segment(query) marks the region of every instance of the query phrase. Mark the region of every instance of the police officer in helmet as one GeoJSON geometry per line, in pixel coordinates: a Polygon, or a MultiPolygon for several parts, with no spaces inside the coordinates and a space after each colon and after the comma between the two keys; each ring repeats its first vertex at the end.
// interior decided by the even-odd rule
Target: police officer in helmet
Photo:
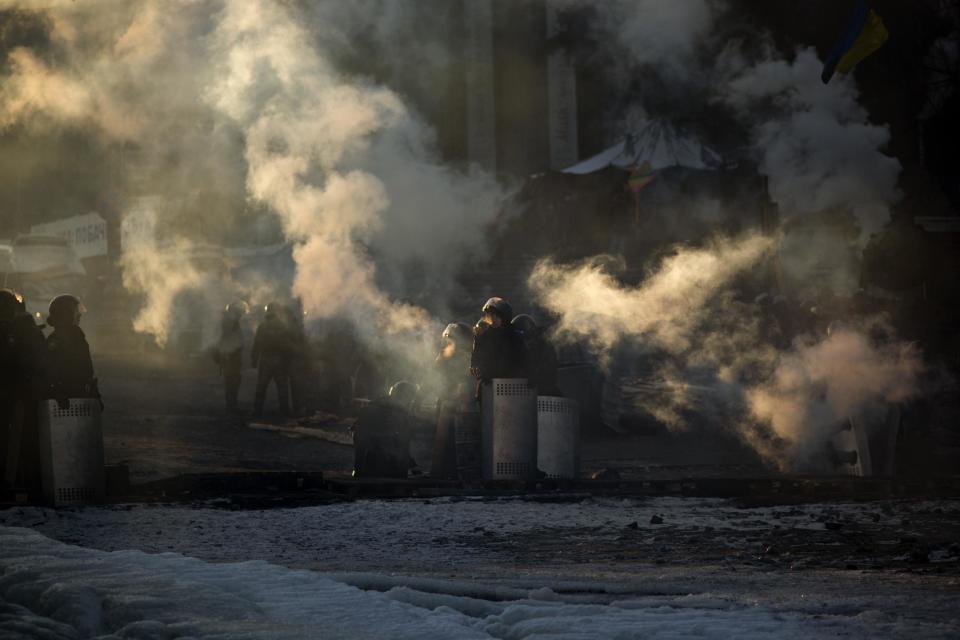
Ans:
{"type": "Polygon", "coordinates": [[[469,371],[473,336],[473,332],[469,325],[462,323],[449,323],[441,335],[441,348],[435,360],[441,384],[437,405],[437,421],[432,455],[431,476],[436,479],[456,479],[458,474],[454,433],[454,421],[457,412],[462,410],[464,404],[473,401],[475,382],[469,371]]]}
{"type": "Polygon", "coordinates": [[[47,323],[53,330],[46,340],[46,384],[48,396],[63,402],[72,397],[100,397],[89,347],[84,333],[80,327],[80,320],[86,309],[77,297],[67,294],[61,294],[50,302],[47,323]]]}
{"type": "Polygon", "coordinates": [[[418,393],[417,387],[412,383],[401,380],[392,385],[386,397],[380,396],[361,408],[358,419],[353,428],[354,448],[354,477],[378,477],[407,478],[409,470],[415,466],[410,451],[414,417],[412,413],[418,393]]]}
{"type": "Polygon", "coordinates": [[[18,373],[14,364],[16,360],[16,344],[14,334],[14,320],[16,315],[17,303],[16,295],[8,289],[0,289],[0,360],[3,364],[0,368],[0,483],[3,483],[6,474],[7,450],[15,403],[18,373]]]}
{"type": "Polygon", "coordinates": [[[483,383],[495,378],[527,378],[527,354],[522,334],[510,325],[513,314],[512,306],[505,300],[499,297],[492,297],[482,307],[483,316],[476,327],[471,360],[471,373],[483,383]]]}
{"type": "Polygon", "coordinates": [[[522,334],[527,350],[528,363],[527,367],[531,383],[536,386],[539,395],[554,396],[562,395],[558,385],[558,356],[555,348],[546,338],[543,328],[538,327],[533,317],[527,314],[519,314],[511,322],[511,326],[522,334]]]}
{"type": "Polygon", "coordinates": [[[272,381],[276,385],[280,413],[284,416],[289,416],[289,380],[291,353],[293,347],[284,311],[278,303],[271,303],[265,306],[265,318],[257,329],[251,351],[252,360],[258,371],[254,405],[254,416],[261,416],[267,390],[272,381]]]}
{"type": "Polygon", "coordinates": [[[224,384],[225,408],[227,414],[235,414],[238,410],[238,393],[241,382],[242,364],[243,340],[242,320],[247,313],[249,308],[245,302],[237,301],[229,304],[225,307],[221,322],[221,331],[219,340],[215,350],[216,361],[220,368],[224,384]]]}

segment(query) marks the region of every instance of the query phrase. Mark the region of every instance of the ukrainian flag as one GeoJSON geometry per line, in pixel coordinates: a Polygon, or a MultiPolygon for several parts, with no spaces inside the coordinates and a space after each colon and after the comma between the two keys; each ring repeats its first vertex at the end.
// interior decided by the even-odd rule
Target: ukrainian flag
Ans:
{"type": "Polygon", "coordinates": [[[858,63],[875,51],[887,41],[889,34],[882,20],[876,12],[869,8],[866,0],[861,0],[858,4],[857,9],[850,27],[844,37],[836,46],[826,60],[821,77],[823,83],[827,84],[835,72],[848,73],[853,70],[858,63]]]}

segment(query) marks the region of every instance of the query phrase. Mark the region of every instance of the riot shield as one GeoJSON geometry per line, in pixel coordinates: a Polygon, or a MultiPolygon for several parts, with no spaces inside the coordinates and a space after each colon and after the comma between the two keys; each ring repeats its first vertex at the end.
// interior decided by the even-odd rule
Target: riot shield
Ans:
{"type": "Polygon", "coordinates": [[[473,482],[481,478],[481,421],[479,409],[475,401],[461,404],[460,409],[454,414],[453,423],[457,474],[459,479],[464,482],[473,482]]]}
{"type": "Polygon", "coordinates": [[[537,449],[537,397],[535,388],[528,383],[527,379],[494,379],[482,386],[481,393],[481,471],[484,480],[514,479],[533,479],[536,475],[537,449]]]}
{"type": "Polygon", "coordinates": [[[549,396],[539,396],[537,400],[538,406],[538,424],[537,455],[538,467],[549,478],[557,478],[574,479],[578,477],[579,469],[579,452],[580,440],[579,407],[574,399],[549,396]]]}
{"type": "Polygon", "coordinates": [[[41,401],[39,409],[39,429],[42,487],[45,501],[55,506],[95,503],[102,500],[105,494],[105,469],[100,404],[97,398],[71,398],[63,405],[52,399],[41,401]]]}

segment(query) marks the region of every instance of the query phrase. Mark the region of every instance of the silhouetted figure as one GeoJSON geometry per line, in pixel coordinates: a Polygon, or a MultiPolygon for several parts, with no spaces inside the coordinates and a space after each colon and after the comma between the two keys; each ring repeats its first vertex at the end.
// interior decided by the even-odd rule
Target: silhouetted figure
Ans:
{"type": "Polygon", "coordinates": [[[289,334],[291,348],[289,368],[289,375],[291,402],[294,415],[303,415],[307,410],[310,382],[313,377],[310,368],[309,345],[304,326],[304,316],[302,308],[299,302],[295,302],[285,309],[286,315],[286,323],[289,334]]]}
{"type": "Polygon", "coordinates": [[[412,409],[416,399],[417,389],[411,382],[399,381],[392,386],[387,396],[375,399],[362,408],[353,429],[355,463],[353,476],[360,477],[406,478],[415,464],[410,454],[410,444],[414,419],[412,409]]]}
{"type": "Polygon", "coordinates": [[[53,332],[46,339],[45,383],[44,396],[56,399],[63,405],[70,398],[100,398],[89,347],[84,333],[79,326],[81,317],[85,310],[80,300],[72,295],[64,294],[53,299],[50,304],[47,324],[53,328],[53,332]]]}
{"type": "Polygon", "coordinates": [[[16,365],[17,359],[14,334],[14,320],[17,309],[17,299],[15,293],[3,288],[0,292],[0,483],[5,484],[9,445],[11,434],[18,373],[16,365]]]}
{"type": "Polygon", "coordinates": [[[527,353],[522,334],[510,326],[512,315],[512,307],[505,299],[494,297],[487,301],[482,310],[483,316],[476,329],[471,360],[471,373],[483,383],[495,378],[527,378],[527,353]]]}
{"type": "Polygon", "coordinates": [[[19,430],[19,459],[14,479],[15,483],[30,489],[38,490],[40,486],[39,433],[39,419],[38,404],[42,394],[46,346],[46,340],[42,330],[27,309],[25,300],[19,295],[17,311],[13,323],[13,332],[15,345],[17,380],[15,390],[15,403],[13,417],[14,428],[19,430]]]}
{"type": "Polygon", "coordinates": [[[558,356],[555,348],[547,339],[542,328],[537,326],[533,318],[525,313],[515,317],[512,321],[511,326],[522,333],[527,351],[527,369],[530,381],[537,389],[539,395],[552,396],[562,396],[558,383],[558,356]]]}
{"type": "Polygon", "coordinates": [[[254,403],[254,416],[262,416],[266,391],[271,382],[275,384],[277,391],[279,412],[283,415],[289,415],[289,374],[291,354],[293,347],[289,329],[279,304],[271,303],[266,306],[264,320],[256,331],[251,353],[253,363],[258,372],[254,403]]]}
{"type": "Polygon", "coordinates": [[[245,302],[233,302],[226,307],[222,317],[220,337],[215,352],[216,358],[219,365],[224,384],[225,409],[227,414],[235,414],[238,410],[238,393],[242,378],[242,363],[243,343],[242,318],[249,311],[245,302]]]}
{"type": "Polygon", "coordinates": [[[470,362],[473,334],[469,325],[462,323],[450,323],[443,332],[441,350],[435,360],[435,365],[438,369],[441,377],[441,386],[437,404],[437,421],[432,456],[431,477],[438,479],[456,479],[458,476],[454,427],[456,414],[463,409],[463,405],[473,400],[475,381],[470,374],[470,362]]]}

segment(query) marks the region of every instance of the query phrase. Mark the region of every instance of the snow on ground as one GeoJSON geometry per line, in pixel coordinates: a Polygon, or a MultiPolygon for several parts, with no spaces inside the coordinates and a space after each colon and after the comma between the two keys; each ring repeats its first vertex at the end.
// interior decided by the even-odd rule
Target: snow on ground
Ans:
{"type": "Polygon", "coordinates": [[[233,511],[217,503],[201,506],[133,505],[80,509],[13,508],[0,512],[0,638],[30,637],[223,638],[466,638],[875,637],[932,638],[958,637],[956,548],[946,544],[931,550],[921,569],[834,570],[832,561],[813,566],[781,559],[792,552],[840,557],[856,545],[878,544],[902,555],[895,536],[922,538],[931,521],[949,533],[958,522],[958,501],[810,505],[746,509],[724,500],[683,498],[615,499],[577,497],[553,502],[520,498],[360,501],[294,509],[233,511]],[[757,559],[756,543],[763,537],[762,547],[784,538],[782,556],[757,559]]]}
{"type": "Polygon", "coordinates": [[[724,544],[733,544],[743,536],[775,530],[820,533],[833,523],[896,527],[899,536],[911,532],[904,517],[940,509],[941,517],[960,522],[960,501],[918,502],[879,508],[876,503],[821,504],[744,509],[723,499],[663,497],[653,498],[602,498],[581,496],[559,501],[523,498],[447,498],[399,500],[367,500],[301,508],[254,511],[236,511],[210,507],[229,505],[228,500],[212,501],[207,508],[153,504],[58,510],[35,507],[19,507],[0,512],[0,524],[30,527],[59,540],[107,550],[138,549],[151,552],[174,551],[214,561],[225,561],[264,558],[299,568],[376,566],[406,570],[437,561],[454,564],[511,559],[486,546],[473,544],[477,539],[492,542],[514,540],[529,534],[551,531],[558,537],[575,532],[595,543],[619,540],[627,530],[641,542],[652,535],[722,534],[724,544]],[[663,524],[651,524],[656,515],[663,524]]]}
{"type": "Polygon", "coordinates": [[[568,603],[550,589],[540,589],[505,600],[487,600],[396,586],[385,592],[363,590],[314,572],[284,568],[261,561],[214,564],[172,553],[150,554],[139,551],[105,552],[61,544],[28,529],[5,527],[0,528],[0,595],[0,631],[7,637],[85,638],[90,637],[131,638],[468,638],[768,638],[863,637],[891,630],[868,616],[806,615],[687,597],[649,599],[625,597],[604,605],[568,603]]]}

